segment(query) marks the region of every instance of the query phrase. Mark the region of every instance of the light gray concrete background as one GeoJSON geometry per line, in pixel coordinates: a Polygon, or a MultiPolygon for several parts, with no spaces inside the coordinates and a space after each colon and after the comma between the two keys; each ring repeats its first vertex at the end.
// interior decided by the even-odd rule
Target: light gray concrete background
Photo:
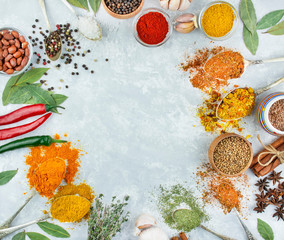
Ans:
{"type": "MultiPolygon", "coordinates": [[[[183,35],[175,32],[166,44],[158,48],[146,48],[137,43],[133,35],[133,19],[119,20],[111,18],[101,6],[97,18],[103,29],[103,39],[98,42],[92,42],[79,37],[83,49],[91,49],[91,53],[85,58],[79,58],[72,60],[80,66],[85,63],[96,72],[92,75],[80,67],[80,76],[70,76],[73,65],[64,66],[62,59],[52,65],[47,78],[49,86],[54,86],[56,92],[66,94],[70,98],[63,104],[66,109],[61,116],[54,114],[42,127],[24,136],[30,136],[43,134],[68,133],[68,140],[75,143],[80,140],[79,144],[87,153],[82,159],[78,182],[85,181],[93,187],[96,193],[105,193],[105,203],[109,202],[113,195],[121,196],[130,195],[130,203],[128,207],[130,214],[130,221],[123,225],[122,232],[113,239],[125,240],[136,239],[133,235],[133,228],[136,217],[143,212],[151,213],[170,236],[177,233],[164,225],[151,195],[159,184],[185,183],[200,197],[200,192],[193,176],[198,166],[207,161],[207,150],[212,140],[217,136],[204,132],[196,115],[196,109],[204,96],[198,89],[194,89],[188,80],[188,75],[178,70],[178,66],[186,54],[191,54],[198,48],[220,45],[229,47],[241,52],[248,59],[264,59],[284,56],[284,37],[264,34],[259,31],[260,43],[256,56],[252,56],[245,46],[242,39],[242,22],[232,38],[221,42],[211,42],[199,29],[188,35],[183,35]],[[62,66],[59,71],[53,67],[59,62],[62,66]],[[63,87],[69,85],[68,89],[63,87]]],[[[1,155],[0,171],[19,168],[19,172],[9,184],[0,187],[0,220],[6,219],[25,199],[24,192],[29,192],[26,177],[27,167],[24,162],[28,149],[23,149],[1,155]]],[[[37,0],[0,0],[0,26],[16,26],[30,36],[33,30],[31,26],[36,18],[40,19],[40,26],[46,27],[42,13],[37,0]]],[[[257,239],[262,239],[257,231],[257,216],[270,224],[274,231],[276,240],[283,239],[283,222],[272,218],[272,207],[262,214],[253,213],[256,177],[248,170],[251,187],[243,186],[244,192],[249,199],[247,206],[246,223],[257,239]]],[[[249,67],[240,79],[232,81],[232,85],[250,86],[256,89],[284,76],[283,62],[249,67]]],[[[206,210],[211,218],[207,226],[231,237],[240,240],[246,239],[242,228],[233,214],[224,215],[218,206],[206,206],[206,210]]],[[[59,0],[47,0],[46,4],[52,25],[69,22],[75,24],[75,18],[59,0]]],[[[254,115],[245,119],[243,136],[252,135],[251,141],[255,152],[259,151],[261,147],[255,138],[258,133],[267,145],[276,138],[264,132],[259,126],[254,115]]],[[[45,199],[37,196],[31,202],[14,221],[13,226],[42,216],[42,209],[49,209],[45,199]]],[[[284,8],[283,0],[254,1],[258,19],[270,11],[284,8]]],[[[85,222],[76,225],[59,223],[71,233],[71,240],[87,239],[87,224],[85,222]]],[[[212,240],[217,238],[199,228],[189,234],[191,240],[212,240]]],[[[194,0],[187,12],[198,13],[209,0],[194,0]]],[[[0,108],[0,114],[5,114],[20,107],[15,104],[0,108]]],[[[159,0],[145,0],[144,9],[150,7],[159,7],[159,0]]],[[[1,76],[0,92],[2,92],[9,77],[1,76]]],[[[283,85],[258,97],[257,102],[270,92],[284,90],[283,85]]],[[[43,232],[36,226],[31,226],[25,230],[43,232]]],[[[240,0],[229,0],[238,10],[240,0]]],[[[178,12],[168,12],[173,18],[178,12]]],[[[86,12],[76,9],[79,13],[86,14],[86,12]]],[[[1,144],[9,142],[3,140],[1,144]]],[[[5,240],[13,238],[9,236],[5,240]]]]}

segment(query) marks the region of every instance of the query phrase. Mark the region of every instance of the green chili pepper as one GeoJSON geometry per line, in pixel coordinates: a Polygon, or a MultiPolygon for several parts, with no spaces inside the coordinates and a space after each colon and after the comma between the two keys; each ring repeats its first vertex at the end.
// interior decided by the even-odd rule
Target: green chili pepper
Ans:
{"type": "Polygon", "coordinates": [[[11,142],[4,145],[0,146],[0,153],[26,147],[47,146],[49,146],[53,143],[64,143],[68,141],[55,139],[47,135],[42,135],[44,136],[37,136],[25,138],[14,141],[11,142]]]}

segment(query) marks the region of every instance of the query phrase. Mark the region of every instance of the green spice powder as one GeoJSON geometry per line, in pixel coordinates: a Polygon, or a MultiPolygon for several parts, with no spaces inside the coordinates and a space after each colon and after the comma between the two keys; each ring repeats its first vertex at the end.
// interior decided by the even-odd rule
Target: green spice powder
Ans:
{"type": "Polygon", "coordinates": [[[181,231],[189,232],[200,225],[202,221],[208,220],[207,216],[197,202],[191,191],[178,184],[170,187],[166,188],[162,186],[159,187],[158,200],[158,208],[161,213],[164,220],[171,228],[181,231]],[[173,219],[173,212],[180,208],[187,208],[176,211],[173,219]]]}

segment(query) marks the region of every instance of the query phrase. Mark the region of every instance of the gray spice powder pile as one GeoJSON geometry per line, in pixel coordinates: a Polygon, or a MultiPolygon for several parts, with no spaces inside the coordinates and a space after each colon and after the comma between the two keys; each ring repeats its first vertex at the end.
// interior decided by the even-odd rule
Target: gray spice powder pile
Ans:
{"type": "Polygon", "coordinates": [[[268,116],[269,120],[273,127],[281,131],[284,131],[284,99],[281,99],[272,104],[272,105],[269,111],[268,116]]]}
{"type": "Polygon", "coordinates": [[[229,175],[236,174],[240,172],[245,168],[249,161],[251,157],[251,153],[250,149],[248,145],[242,138],[233,136],[235,137],[229,137],[224,139],[218,143],[214,151],[213,156],[214,162],[217,168],[224,173],[229,174],[229,175]]]}

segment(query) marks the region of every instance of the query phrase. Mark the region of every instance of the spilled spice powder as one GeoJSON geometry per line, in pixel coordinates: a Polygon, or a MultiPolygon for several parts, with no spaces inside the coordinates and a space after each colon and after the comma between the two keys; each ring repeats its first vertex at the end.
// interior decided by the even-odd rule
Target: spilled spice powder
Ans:
{"type": "Polygon", "coordinates": [[[243,70],[243,63],[241,54],[232,51],[220,46],[218,46],[211,49],[206,48],[202,49],[196,51],[193,56],[187,58],[185,62],[180,64],[182,70],[190,73],[190,81],[193,87],[198,88],[203,91],[207,92],[213,89],[217,91],[223,87],[228,85],[228,80],[232,78],[237,78],[242,74],[243,70]],[[206,69],[210,74],[205,71],[206,69]],[[232,63],[230,60],[234,60],[232,63]],[[207,67],[205,70],[205,65],[207,67]],[[229,66],[228,63],[231,63],[229,66]]]}
{"type": "MultiPolygon", "coordinates": [[[[51,146],[44,146],[34,147],[30,148],[30,153],[26,157],[26,164],[30,166],[27,174],[27,178],[31,188],[39,187],[38,181],[34,178],[34,174],[41,165],[48,160],[53,159],[61,159],[65,160],[67,165],[66,168],[64,179],[66,183],[72,183],[77,173],[80,166],[80,156],[83,155],[82,150],[78,148],[73,147],[70,141],[66,143],[57,144],[53,143],[51,146]]],[[[41,182],[41,189],[49,188],[52,183],[53,179],[44,179],[46,180],[41,182]]],[[[40,193],[42,196],[51,197],[53,196],[53,191],[51,192],[40,193]]],[[[58,137],[60,136],[55,136],[58,137]]]]}
{"type": "Polygon", "coordinates": [[[243,196],[246,194],[243,189],[241,190],[238,186],[247,187],[248,185],[248,179],[247,175],[243,174],[239,176],[233,177],[227,177],[219,174],[213,169],[209,163],[208,163],[201,166],[201,169],[197,171],[196,175],[198,179],[198,184],[201,188],[202,192],[202,198],[207,204],[216,205],[220,206],[225,214],[229,213],[235,207],[237,211],[241,213],[246,207],[246,198],[243,196]]]}
{"type": "Polygon", "coordinates": [[[241,119],[237,119],[239,120],[224,121],[217,118],[216,114],[216,110],[219,102],[222,98],[220,93],[216,91],[209,91],[209,97],[204,99],[202,105],[198,107],[197,111],[197,115],[200,119],[201,124],[204,128],[206,132],[211,132],[211,133],[219,131],[223,133],[228,131],[228,130],[232,131],[233,129],[237,129],[241,133],[243,129],[240,126],[241,119]]]}

